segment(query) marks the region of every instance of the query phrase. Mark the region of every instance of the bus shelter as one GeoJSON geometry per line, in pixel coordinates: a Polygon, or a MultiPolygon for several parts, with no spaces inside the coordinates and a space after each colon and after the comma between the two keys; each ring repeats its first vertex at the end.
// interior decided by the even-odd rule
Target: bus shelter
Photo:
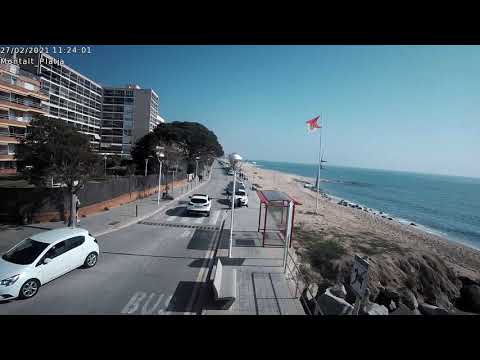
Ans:
{"type": "Polygon", "coordinates": [[[293,209],[291,229],[293,229],[295,210],[297,205],[302,205],[301,203],[291,197],[286,193],[274,190],[258,190],[256,191],[260,201],[260,206],[258,228],[258,232],[263,233],[262,246],[265,247],[265,240],[267,232],[275,232],[283,235],[283,239],[287,239],[287,224],[289,203],[293,201],[293,209]]]}

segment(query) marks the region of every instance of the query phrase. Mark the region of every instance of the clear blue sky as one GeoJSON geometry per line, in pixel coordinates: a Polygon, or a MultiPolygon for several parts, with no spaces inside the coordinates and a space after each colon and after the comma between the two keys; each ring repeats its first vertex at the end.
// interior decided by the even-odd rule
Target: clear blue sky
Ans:
{"type": "Polygon", "coordinates": [[[235,151],[249,159],[316,163],[318,150],[318,135],[307,135],[305,121],[321,113],[326,114],[324,135],[327,159],[330,164],[480,177],[480,46],[94,46],[90,55],[72,55],[64,57],[67,63],[101,84],[120,85],[133,82],[145,88],[153,88],[160,97],[160,114],[169,121],[198,121],[217,133],[226,153],[235,151]]]}

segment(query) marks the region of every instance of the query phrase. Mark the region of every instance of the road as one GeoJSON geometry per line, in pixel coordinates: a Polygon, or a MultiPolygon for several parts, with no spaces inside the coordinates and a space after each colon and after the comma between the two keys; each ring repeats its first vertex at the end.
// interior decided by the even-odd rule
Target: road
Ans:
{"type": "MultiPolygon", "coordinates": [[[[202,279],[207,275],[209,262],[217,242],[220,227],[226,215],[228,206],[225,202],[223,192],[229,180],[217,163],[212,170],[211,180],[199,188],[198,193],[208,193],[213,199],[210,217],[187,215],[184,210],[188,199],[174,202],[171,207],[139,223],[97,238],[101,252],[98,263],[93,269],[77,269],[41,287],[39,292],[32,300],[16,300],[0,303],[0,314],[159,314],[194,314],[200,312],[200,292],[207,291],[201,284],[202,279]]],[[[40,230],[30,229],[34,234],[40,230]]]]}

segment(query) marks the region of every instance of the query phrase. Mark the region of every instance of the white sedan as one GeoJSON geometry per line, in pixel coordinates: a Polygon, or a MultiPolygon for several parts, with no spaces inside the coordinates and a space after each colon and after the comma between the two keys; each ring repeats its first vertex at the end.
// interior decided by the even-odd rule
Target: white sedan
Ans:
{"type": "Polygon", "coordinates": [[[4,300],[16,298],[31,298],[37,294],[40,286],[81,266],[91,268],[97,263],[99,252],[97,240],[90,235],[87,230],[79,228],[60,228],[36,234],[24,240],[2,255],[0,259],[0,300],[4,300]]]}

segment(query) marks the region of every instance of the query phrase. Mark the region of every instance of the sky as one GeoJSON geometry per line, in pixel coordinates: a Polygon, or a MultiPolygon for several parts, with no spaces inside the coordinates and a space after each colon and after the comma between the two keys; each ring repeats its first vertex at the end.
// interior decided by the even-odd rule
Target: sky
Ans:
{"type": "Polygon", "coordinates": [[[235,46],[152,46],[91,46],[91,54],[70,54],[63,57],[66,63],[102,85],[123,85],[134,82],[144,88],[151,88],[160,96],[160,115],[169,121],[195,121],[203,124],[216,133],[226,153],[236,152],[246,159],[313,163],[318,162],[319,132],[308,135],[305,121],[321,114],[322,134],[325,156],[329,164],[335,165],[476,177],[480,177],[480,46],[235,46]]]}

